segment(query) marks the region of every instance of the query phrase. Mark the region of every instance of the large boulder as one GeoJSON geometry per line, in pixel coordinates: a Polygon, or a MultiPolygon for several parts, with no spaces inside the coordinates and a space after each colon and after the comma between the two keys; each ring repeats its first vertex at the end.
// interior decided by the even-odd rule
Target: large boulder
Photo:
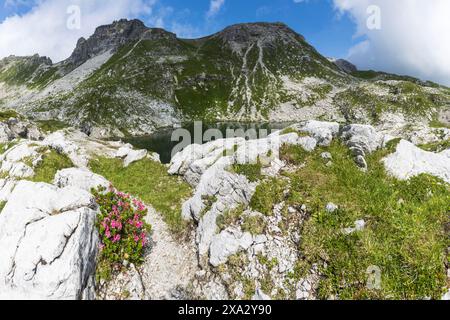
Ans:
{"type": "Polygon", "coordinates": [[[24,141],[14,146],[5,152],[4,154],[0,155],[0,159],[1,165],[0,171],[8,173],[9,177],[22,178],[28,178],[34,176],[34,171],[31,165],[35,165],[39,155],[38,150],[40,146],[37,144],[33,144],[27,141],[24,141]]]}
{"type": "Polygon", "coordinates": [[[387,171],[394,176],[399,179],[405,180],[424,173],[432,175],[442,179],[448,183],[450,183],[450,162],[447,156],[447,151],[440,153],[427,152],[417,147],[413,144],[405,140],[401,140],[397,147],[396,152],[383,159],[384,165],[387,171]]]}
{"type": "Polygon", "coordinates": [[[126,167],[128,167],[131,163],[144,159],[147,155],[148,154],[147,150],[134,150],[132,146],[129,144],[127,144],[118,149],[115,155],[118,158],[123,159],[124,165],[126,167]]]}
{"type": "Polygon", "coordinates": [[[375,128],[369,125],[351,124],[353,125],[348,125],[343,128],[341,136],[348,146],[355,154],[364,156],[375,151],[383,146],[384,139],[384,135],[377,132],[375,128]]]}
{"type": "Polygon", "coordinates": [[[17,138],[25,138],[31,140],[43,140],[43,135],[39,128],[34,124],[27,121],[22,121],[15,118],[11,118],[5,122],[0,122],[0,143],[5,143],[17,138]]]}
{"type": "Polygon", "coordinates": [[[303,124],[293,126],[300,130],[308,133],[315,139],[319,145],[324,146],[329,146],[334,138],[339,132],[340,125],[336,122],[323,122],[314,120],[310,120],[303,124]]]}
{"type": "Polygon", "coordinates": [[[346,144],[354,156],[356,164],[363,170],[367,170],[367,163],[365,157],[369,154],[384,146],[388,141],[391,137],[386,136],[376,131],[375,127],[368,125],[352,124],[346,126],[342,129],[341,136],[343,140],[346,144]]]}
{"type": "Polygon", "coordinates": [[[10,141],[14,139],[14,135],[12,131],[10,130],[9,126],[5,123],[0,123],[0,143],[5,143],[10,141]]]}
{"type": "Polygon", "coordinates": [[[88,168],[89,157],[85,150],[81,147],[77,140],[88,141],[88,136],[78,131],[72,132],[67,131],[63,130],[64,131],[58,131],[51,134],[44,139],[43,144],[44,144],[68,156],[72,162],[78,167],[88,168]]]}
{"type": "Polygon", "coordinates": [[[0,246],[1,250],[0,267],[0,299],[93,299],[95,295],[93,277],[98,244],[98,237],[95,226],[95,221],[97,212],[95,202],[92,196],[87,192],[77,188],[67,188],[59,189],[54,186],[46,184],[20,181],[10,196],[8,202],[0,215],[0,246]]]}
{"type": "Polygon", "coordinates": [[[254,192],[257,184],[249,182],[246,177],[234,174],[225,169],[231,162],[229,157],[224,157],[215,164],[206,170],[202,176],[193,197],[184,203],[183,208],[183,217],[186,219],[193,219],[198,222],[196,239],[200,256],[207,253],[213,237],[217,232],[217,226],[216,221],[218,217],[228,210],[235,208],[241,204],[248,205],[254,192]],[[209,209],[203,201],[205,196],[208,197],[214,197],[214,202],[209,209]]]}
{"type": "Polygon", "coordinates": [[[54,179],[54,183],[57,187],[62,188],[70,186],[78,188],[90,192],[92,188],[96,188],[100,186],[107,188],[110,186],[110,182],[103,177],[83,168],[71,168],[67,169],[64,169],[57,172],[54,179]]]}

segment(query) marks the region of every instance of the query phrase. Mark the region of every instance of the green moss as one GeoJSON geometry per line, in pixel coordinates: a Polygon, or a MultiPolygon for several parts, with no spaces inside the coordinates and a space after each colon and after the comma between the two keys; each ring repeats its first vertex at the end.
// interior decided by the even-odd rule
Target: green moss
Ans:
{"type": "Polygon", "coordinates": [[[215,196],[202,196],[202,200],[205,205],[205,206],[200,215],[200,217],[202,217],[209,211],[210,211],[213,205],[217,200],[217,197],[215,196]]]}
{"type": "Polygon", "coordinates": [[[71,160],[67,156],[60,153],[52,149],[48,152],[45,152],[42,156],[42,161],[34,168],[35,174],[31,180],[35,182],[41,182],[52,183],[57,171],[67,168],[70,168],[74,166],[71,160]]]}
{"type": "Polygon", "coordinates": [[[393,139],[388,142],[387,143],[385,149],[390,153],[394,153],[396,151],[397,147],[401,140],[401,138],[396,138],[394,139],[393,139]]]}
{"type": "Polygon", "coordinates": [[[306,137],[310,135],[306,132],[300,131],[291,127],[285,128],[287,129],[282,130],[281,135],[283,135],[291,133],[295,133],[300,137],[306,137]]]}
{"type": "Polygon", "coordinates": [[[223,214],[218,216],[216,221],[217,227],[218,225],[219,232],[225,229],[230,226],[235,225],[241,218],[243,214],[244,208],[243,204],[237,207],[237,208],[225,211],[223,214]]]}
{"type": "Polygon", "coordinates": [[[64,122],[57,120],[43,120],[41,121],[37,121],[37,123],[42,131],[49,133],[50,133],[69,127],[67,126],[69,125],[64,122]]]}
{"type": "Polygon", "coordinates": [[[448,138],[447,140],[437,141],[437,142],[420,145],[418,146],[421,148],[427,151],[436,152],[440,152],[446,150],[450,148],[450,141],[448,138]]]}
{"type": "Polygon", "coordinates": [[[264,215],[269,216],[273,215],[273,209],[276,204],[278,204],[284,200],[284,191],[286,186],[286,182],[273,178],[265,181],[258,185],[250,203],[251,208],[254,210],[264,214],[264,215]]]}
{"type": "Polygon", "coordinates": [[[285,144],[281,146],[280,151],[280,159],[284,161],[289,164],[298,165],[302,164],[306,158],[308,154],[308,152],[306,151],[300,146],[285,144]]]}
{"type": "Polygon", "coordinates": [[[3,154],[17,144],[17,142],[16,141],[13,141],[5,143],[0,143],[0,155],[3,154]]]}
{"type": "Polygon", "coordinates": [[[259,235],[264,234],[264,232],[266,228],[266,223],[263,217],[259,216],[245,216],[243,222],[241,226],[242,230],[242,231],[251,233],[253,235],[259,235]]]}
{"type": "Polygon", "coordinates": [[[429,122],[429,126],[432,128],[446,128],[450,129],[450,124],[446,123],[444,123],[436,118],[435,118],[429,122]]]}
{"type": "Polygon", "coordinates": [[[269,260],[267,256],[260,254],[257,257],[258,260],[260,264],[265,265],[270,272],[273,269],[278,266],[279,262],[277,258],[273,258],[269,260]]]}
{"type": "Polygon", "coordinates": [[[7,201],[0,201],[0,215],[6,205],[7,203],[7,201]]]}
{"type": "Polygon", "coordinates": [[[177,234],[184,233],[186,225],[181,216],[181,205],[190,196],[192,191],[190,187],[178,177],[168,175],[166,167],[159,163],[146,159],[136,162],[125,168],[122,161],[119,159],[99,158],[91,161],[89,165],[94,172],[103,176],[110,181],[117,189],[130,194],[141,199],[146,203],[151,205],[162,214],[165,221],[173,232],[177,234]]]}
{"type": "Polygon", "coordinates": [[[251,182],[255,182],[261,179],[262,177],[261,171],[262,169],[262,165],[259,160],[256,164],[234,164],[232,167],[232,171],[238,174],[246,176],[249,181],[251,182]]]}
{"type": "Polygon", "coordinates": [[[3,122],[8,120],[11,118],[18,118],[18,119],[22,118],[16,111],[12,110],[3,110],[5,111],[0,111],[0,122],[3,122]]]}

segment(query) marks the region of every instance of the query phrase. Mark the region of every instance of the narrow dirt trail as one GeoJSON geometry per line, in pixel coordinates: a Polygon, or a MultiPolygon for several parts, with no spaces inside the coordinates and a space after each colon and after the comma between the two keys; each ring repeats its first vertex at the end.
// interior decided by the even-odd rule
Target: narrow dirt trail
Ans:
{"type": "Polygon", "coordinates": [[[180,240],[176,240],[172,237],[167,225],[163,220],[160,214],[150,207],[146,220],[152,225],[151,245],[150,252],[146,255],[144,264],[140,268],[142,280],[145,290],[147,299],[158,300],[166,300],[183,298],[180,294],[186,289],[198,270],[198,266],[195,245],[194,241],[186,242],[180,240]]]}

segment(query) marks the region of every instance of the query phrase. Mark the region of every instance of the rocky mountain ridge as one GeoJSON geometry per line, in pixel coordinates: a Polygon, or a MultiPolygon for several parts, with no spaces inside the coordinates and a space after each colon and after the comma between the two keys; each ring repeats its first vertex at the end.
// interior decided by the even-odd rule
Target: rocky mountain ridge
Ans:
{"type": "Polygon", "coordinates": [[[377,124],[384,118],[404,116],[410,122],[429,124],[448,110],[450,89],[412,78],[374,72],[358,71],[340,59],[334,63],[322,56],[300,35],[282,23],[250,23],[231,26],[213,35],[199,39],[179,39],[173,34],[162,29],[148,28],[138,20],[119,20],[110,25],[99,27],[89,39],[80,39],[71,57],[54,65],[46,58],[7,58],[0,61],[0,108],[13,109],[35,120],[56,120],[81,128],[87,133],[99,136],[118,136],[149,133],[158,128],[198,119],[244,121],[283,121],[316,119],[377,124]]]}

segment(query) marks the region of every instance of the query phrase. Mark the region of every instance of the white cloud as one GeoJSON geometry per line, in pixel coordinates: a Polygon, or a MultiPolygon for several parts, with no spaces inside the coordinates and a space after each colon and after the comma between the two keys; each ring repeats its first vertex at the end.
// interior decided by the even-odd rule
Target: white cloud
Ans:
{"type": "MultiPolygon", "coordinates": [[[[36,53],[50,57],[55,62],[67,58],[71,53],[79,37],[89,37],[99,25],[110,23],[121,18],[132,18],[140,16],[150,16],[156,0],[115,0],[113,4],[108,0],[39,0],[31,10],[23,15],[10,16],[0,23],[0,58],[11,55],[31,55],[36,53]],[[80,18],[80,29],[71,29],[67,27],[67,20],[70,16],[67,12],[67,8],[74,5],[79,6],[81,14],[80,18]]],[[[155,20],[162,24],[163,20],[155,20]]],[[[9,1],[13,3],[18,1],[9,1]]]]}
{"type": "Polygon", "coordinates": [[[210,18],[211,18],[218,14],[221,9],[225,3],[225,0],[211,0],[209,9],[207,13],[207,17],[210,18]]]}
{"type": "Polygon", "coordinates": [[[348,58],[359,67],[365,69],[373,69],[402,74],[406,74],[435,81],[443,84],[450,85],[450,1],[445,0],[333,0],[336,9],[343,14],[348,13],[356,23],[357,27],[356,37],[363,37],[360,43],[349,50],[348,58]],[[380,7],[381,29],[368,30],[367,21],[370,15],[367,11],[368,7],[374,5],[380,7]]]}

